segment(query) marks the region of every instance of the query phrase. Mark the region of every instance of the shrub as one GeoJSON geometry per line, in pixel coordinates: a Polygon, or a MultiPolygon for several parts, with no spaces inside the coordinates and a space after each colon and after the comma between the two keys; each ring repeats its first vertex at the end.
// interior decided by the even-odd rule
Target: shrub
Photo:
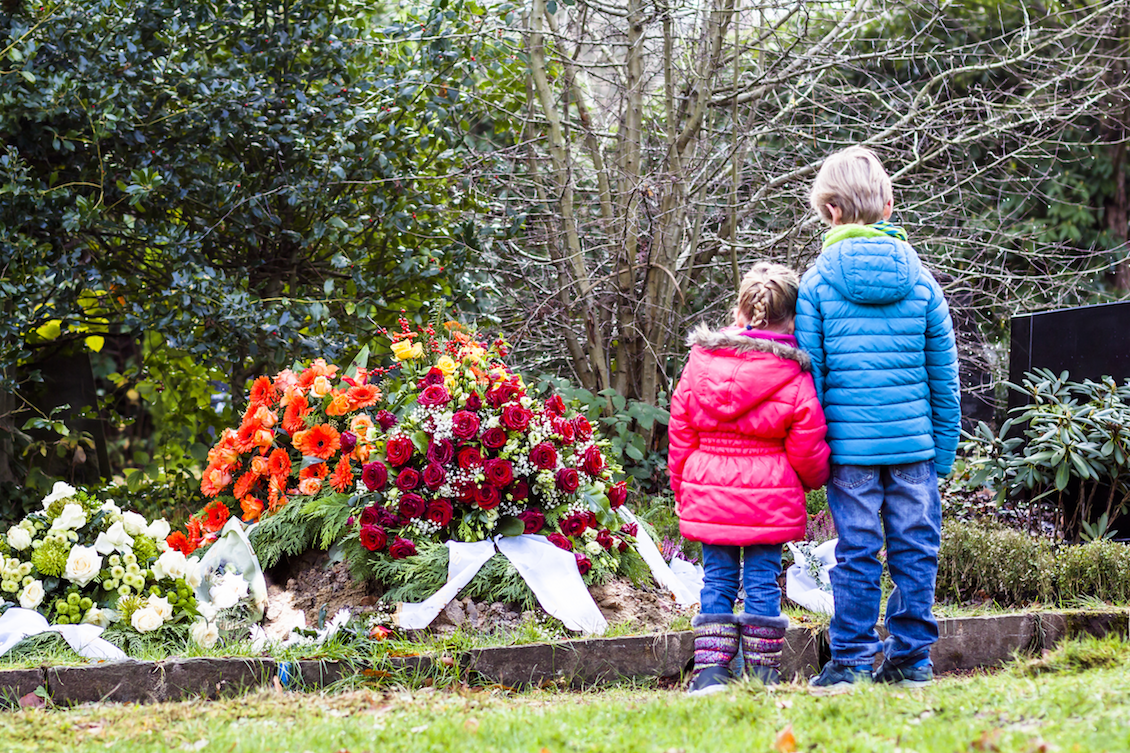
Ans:
{"type": "Polygon", "coordinates": [[[979,523],[947,521],[943,526],[936,593],[940,600],[968,601],[990,599],[1003,605],[1014,605],[1050,600],[1054,595],[1055,551],[1052,542],[1017,531],[979,523]]]}
{"type": "Polygon", "coordinates": [[[1060,549],[1057,560],[1056,580],[1061,599],[1084,595],[1105,601],[1123,602],[1130,601],[1130,548],[1124,544],[1106,540],[1101,540],[1078,546],[1065,546],[1060,549]]]}

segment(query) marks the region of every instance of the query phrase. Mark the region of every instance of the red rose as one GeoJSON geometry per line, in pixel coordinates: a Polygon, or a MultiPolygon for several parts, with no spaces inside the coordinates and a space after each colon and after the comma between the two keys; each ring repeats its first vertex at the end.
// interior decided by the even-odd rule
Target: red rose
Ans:
{"type": "Polygon", "coordinates": [[[376,525],[363,525],[360,530],[360,539],[361,543],[367,550],[375,552],[384,548],[387,542],[387,533],[384,528],[376,525]]]}
{"type": "Polygon", "coordinates": [[[588,557],[579,551],[574,553],[579,573],[583,576],[591,569],[592,564],[588,557]]]}
{"type": "Polygon", "coordinates": [[[529,488],[527,483],[522,480],[516,480],[507,488],[507,492],[514,501],[521,501],[526,499],[529,495],[529,488]]]}
{"type": "Polygon", "coordinates": [[[593,431],[591,425],[585,416],[577,416],[572,421],[574,432],[577,439],[583,441],[593,438],[593,431]]]}
{"type": "Polygon", "coordinates": [[[482,405],[482,400],[480,396],[477,392],[472,391],[467,397],[464,404],[464,409],[471,411],[477,411],[481,409],[482,405]]]}
{"type": "Polygon", "coordinates": [[[446,480],[446,470],[440,465],[434,462],[425,467],[422,476],[423,482],[428,489],[434,490],[439,488],[446,480]]]}
{"type": "Polygon", "coordinates": [[[566,407],[562,398],[559,394],[555,394],[545,401],[546,412],[552,416],[561,416],[564,414],[566,407]]]}
{"type": "Polygon", "coordinates": [[[426,519],[440,526],[444,526],[451,522],[453,515],[453,507],[449,499],[435,499],[428,504],[425,516],[426,519]]]}
{"type": "Polygon", "coordinates": [[[417,382],[417,388],[422,390],[429,386],[443,385],[445,378],[444,373],[437,367],[432,366],[422,379],[417,382]]]}
{"type": "Polygon", "coordinates": [[[475,502],[482,510],[489,510],[493,509],[499,505],[501,500],[501,496],[498,488],[488,484],[480,484],[476,490],[475,502]]]}
{"type": "Polygon", "coordinates": [[[501,415],[501,422],[507,429],[515,431],[525,431],[528,427],[532,416],[532,412],[516,403],[511,403],[503,407],[501,415]]]}
{"type": "Polygon", "coordinates": [[[430,461],[437,464],[444,465],[451,461],[454,456],[454,444],[447,439],[437,441],[431,441],[429,445],[427,456],[430,461]]]}
{"type": "Polygon", "coordinates": [[[543,470],[551,470],[556,466],[558,458],[557,450],[550,442],[541,442],[533,447],[529,454],[530,462],[536,467],[543,470]]]}
{"type": "Polygon", "coordinates": [[[588,526],[587,517],[582,513],[574,513],[567,516],[560,521],[559,525],[561,532],[567,536],[580,536],[588,526]]]}
{"type": "Polygon", "coordinates": [[[572,542],[566,537],[560,533],[554,532],[547,535],[547,540],[559,548],[570,552],[573,548],[572,542]]]}
{"type": "Polygon", "coordinates": [[[396,479],[396,486],[402,491],[410,491],[417,488],[420,484],[421,480],[421,474],[413,468],[405,468],[401,470],[396,479]]]}
{"type": "Polygon", "coordinates": [[[524,533],[529,534],[534,534],[541,530],[545,522],[544,514],[537,510],[529,509],[519,513],[518,518],[524,523],[524,533]]]}
{"type": "Polygon", "coordinates": [[[360,521],[362,527],[376,525],[379,521],[378,508],[375,506],[368,506],[361,512],[360,521]]]}
{"type": "Polygon", "coordinates": [[[469,505],[474,505],[476,500],[477,489],[475,484],[468,484],[460,489],[458,493],[460,502],[469,505]]]}
{"type": "Polygon", "coordinates": [[[629,547],[628,543],[622,539],[617,538],[615,541],[615,544],[619,552],[624,553],[629,547]]]}
{"type": "Polygon", "coordinates": [[[554,431],[564,444],[568,445],[573,443],[575,436],[573,424],[569,421],[560,417],[554,417],[551,422],[554,431]]]}
{"type": "Polygon", "coordinates": [[[500,382],[487,391],[486,396],[486,401],[491,407],[500,408],[519,392],[518,388],[514,384],[507,382],[500,382]]]}
{"type": "Polygon", "coordinates": [[[431,384],[424,388],[417,398],[417,404],[426,407],[438,406],[444,405],[450,401],[451,397],[446,388],[440,384],[431,384]]]}
{"type": "Polygon", "coordinates": [[[405,522],[398,513],[383,507],[379,507],[377,513],[378,517],[377,524],[387,529],[398,528],[404,524],[405,522]]]}
{"type": "Polygon", "coordinates": [[[586,473],[591,476],[598,476],[605,466],[603,455],[598,448],[594,446],[590,446],[585,453],[583,461],[583,467],[586,473]]]}
{"type": "Polygon", "coordinates": [[[415,545],[412,541],[398,537],[397,536],[389,547],[389,554],[394,559],[403,559],[417,554],[415,545]]]}
{"type": "Polygon", "coordinates": [[[340,450],[343,455],[347,455],[352,452],[356,445],[357,439],[356,435],[350,431],[342,431],[339,437],[340,450]]]}
{"type": "Polygon", "coordinates": [[[634,537],[638,536],[638,525],[633,522],[621,526],[620,531],[622,533],[634,537]]]}
{"type": "Polygon", "coordinates": [[[508,438],[505,430],[500,427],[495,427],[485,430],[480,437],[480,441],[483,446],[489,449],[501,449],[506,443],[508,438]]]}
{"type": "Polygon", "coordinates": [[[494,486],[498,488],[506,487],[513,479],[513,470],[511,462],[509,460],[493,458],[486,461],[484,465],[484,474],[487,481],[494,486]]]}
{"type": "Polygon", "coordinates": [[[597,534],[595,539],[598,544],[606,550],[612,549],[613,541],[611,533],[608,529],[602,529],[597,534]]]}
{"type": "Polygon", "coordinates": [[[389,440],[386,447],[386,456],[389,462],[394,466],[401,466],[407,463],[411,458],[414,452],[414,446],[412,440],[406,436],[402,435],[398,435],[389,440]]]}
{"type": "Polygon", "coordinates": [[[598,522],[595,513],[590,510],[587,510],[580,514],[584,516],[587,526],[596,529],[598,526],[598,522]]]}
{"type": "Polygon", "coordinates": [[[626,481],[622,481],[608,488],[607,495],[610,505],[612,509],[617,509],[625,503],[627,495],[626,485],[626,481]]]}
{"type": "Polygon", "coordinates": [[[471,446],[467,446],[462,448],[457,452],[456,459],[459,468],[466,470],[478,467],[482,465],[482,459],[480,451],[475,447],[471,446]]]}
{"type": "Polygon", "coordinates": [[[463,440],[469,440],[477,435],[480,425],[480,419],[476,414],[465,410],[461,410],[454,413],[452,420],[452,434],[457,438],[463,440]]]}
{"type": "Polygon", "coordinates": [[[394,414],[387,410],[382,409],[376,412],[374,416],[375,419],[382,429],[382,430],[387,431],[397,424],[398,420],[394,414]]]}
{"type": "Polygon", "coordinates": [[[401,497],[399,504],[399,513],[406,518],[418,518],[424,515],[427,506],[423,498],[419,495],[413,492],[409,492],[401,497]]]}
{"type": "Polygon", "coordinates": [[[574,468],[562,468],[557,472],[555,481],[558,489],[566,493],[573,493],[579,488],[579,474],[574,468]]]}
{"type": "Polygon", "coordinates": [[[362,480],[369,491],[378,491],[383,489],[387,483],[388,473],[386,466],[382,463],[377,461],[362,465],[362,480]]]}

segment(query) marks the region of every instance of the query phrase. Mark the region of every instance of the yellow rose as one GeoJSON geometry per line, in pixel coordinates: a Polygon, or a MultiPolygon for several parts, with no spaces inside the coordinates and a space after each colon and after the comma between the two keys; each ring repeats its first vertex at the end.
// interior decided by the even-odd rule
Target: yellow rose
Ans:
{"type": "Polygon", "coordinates": [[[438,358],[435,365],[445,376],[451,376],[457,368],[455,361],[447,355],[443,355],[438,358]]]}
{"type": "Polygon", "coordinates": [[[424,351],[422,343],[413,343],[411,350],[411,359],[419,358],[422,356],[424,351]]]}
{"type": "Polygon", "coordinates": [[[323,375],[315,378],[315,379],[311,387],[311,392],[316,398],[321,398],[330,393],[332,389],[332,386],[329,380],[323,375]]]}
{"type": "Polygon", "coordinates": [[[417,357],[422,351],[422,346],[416,353],[416,345],[407,339],[398,341],[392,343],[391,347],[394,355],[397,359],[402,361],[417,357]]]}

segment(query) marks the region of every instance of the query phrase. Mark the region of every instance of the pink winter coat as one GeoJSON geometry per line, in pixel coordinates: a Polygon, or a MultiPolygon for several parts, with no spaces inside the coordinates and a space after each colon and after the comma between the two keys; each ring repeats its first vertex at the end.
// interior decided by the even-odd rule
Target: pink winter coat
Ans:
{"type": "Polygon", "coordinates": [[[804,491],[822,486],[829,476],[829,448],[825,441],[826,424],[810,373],[809,359],[791,337],[754,332],[753,336],[735,328],[714,332],[702,325],[690,335],[691,353],[672,399],[669,429],[669,472],[683,537],[716,545],[775,544],[803,538],[807,524],[804,491]]]}

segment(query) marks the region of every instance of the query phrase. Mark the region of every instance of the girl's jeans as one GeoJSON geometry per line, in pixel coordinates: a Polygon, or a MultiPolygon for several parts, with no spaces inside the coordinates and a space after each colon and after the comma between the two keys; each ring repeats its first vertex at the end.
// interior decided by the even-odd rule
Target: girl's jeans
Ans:
{"type": "Polygon", "coordinates": [[[866,466],[832,465],[832,477],[827,486],[828,503],[839,537],[836,549],[836,566],[829,571],[836,609],[829,628],[833,662],[850,666],[870,665],[881,650],[887,660],[897,665],[928,659],[930,648],[938,639],[938,627],[932,613],[934,599],[941,525],[941,503],[933,460],[900,465],[870,467],[866,466]],[[877,556],[886,543],[886,561],[895,587],[887,602],[885,625],[890,637],[880,643],[875,628],[879,616],[882,564],[877,556]]]}
{"type": "Polygon", "coordinates": [[[703,544],[704,582],[700,597],[702,614],[732,614],[740,581],[745,587],[744,611],[749,614],[770,617],[779,617],[781,593],[777,578],[781,571],[782,548],[780,544],[736,546],[703,544]],[[744,552],[744,570],[741,564],[744,552]]]}

